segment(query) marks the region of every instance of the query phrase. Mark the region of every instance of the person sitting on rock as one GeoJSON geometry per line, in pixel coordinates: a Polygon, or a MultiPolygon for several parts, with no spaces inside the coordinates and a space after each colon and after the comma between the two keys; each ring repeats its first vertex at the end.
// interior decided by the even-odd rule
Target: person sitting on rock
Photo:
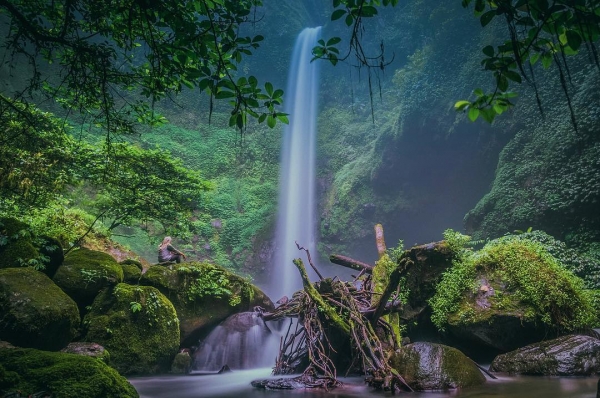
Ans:
{"type": "Polygon", "coordinates": [[[158,248],[158,260],[160,263],[165,262],[173,261],[177,263],[181,263],[182,259],[185,260],[186,258],[185,254],[177,249],[171,245],[172,238],[170,236],[166,236],[161,243],[158,248]]]}

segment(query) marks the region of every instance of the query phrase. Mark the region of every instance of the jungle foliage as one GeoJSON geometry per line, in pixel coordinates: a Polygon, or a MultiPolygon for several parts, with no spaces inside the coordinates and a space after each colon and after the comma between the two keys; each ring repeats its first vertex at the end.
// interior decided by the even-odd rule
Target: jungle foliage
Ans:
{"type": "MultiPolygon", "coordinates": [[[[600,69],[600,61],[596,44],[600,36],[600,3],[596,0],[526,0],[508,1],[486,0],[463,0],[462,4],[465,8],[474,2],[474,13],[480,20],[482,27],[488,26],[496,17],[502,18],[508,29],[509,40],[497,46],[487,45],[482,50],[485,57],[481,62],[482,67],[493,74],[495,81],[495,87],[492,93],[485,93],[481,88],[474,91],[476,97],[474,101],[463,100],[456,102],[455,107],[458,111],[466,110],[470,120],[475,121],[479,116],[491,123],[496,116],[502,114],[514,105],[510,100],[517,95],[509,90],[510,83],[520,83],[524,81],[533,86],[537,95],[537,88],[541,83],[537,80],[534,65],[539,61],[546,70],[553,64],[557,67],[562,89],[566,97],[573,127],[577,131],[577,123],[572,103],[570,86],[573,82],[567,61],[567,56],[576,55],[585,48],[591,60],[600,69]]],[[[541,98],[536,95],[538,105],[543,114],[541,98]]]]}
{"type": "Polygon", "coordinates": [[[90,123],[96,123],[104,129],[108,143],[113,136],[135,132],[137,123],[156,125],[164,122],[164,118],[154,112],[153,106],[155,102],[179,93],[186,87],[206,92],[211,100],[216,99],[228,100],[232,107],[230,125],[242,128],[250,116],[274,126],[278,119],[285,122],[285,115],[277,110],[283,93],[267,82],[262,89],[254,76],[238,77],[234,74],[243,58],[258,48],[264,36],[241,36],[240,27],[256,19],[257,8],[263,4],[260,0],[229,0],[207,1],[188,0],[176,2],[163,1],[149,2],[130,0],[124,2],[85,0],[58,2],[1,0],[0,12],[10,23],[4,45],[12,59],[12,67],[28,62],[30,76],[15,98],[24,99],[26,94],[40,94],[61,104],[68,113],[77,112],[90,123]]]}
{"type": "Polygon", "coordinates": [[[36,228],[44,225],[56,231],[61,240],[73,243],[73,232],[83,230],[76,226],[82,222],[86,223],[87,234],[98,219],[103,218],[109,231],[123,224],[129,225],[134,222],[155,221],[163,224],[166,228],[182,223],[188,223],[192,210],[196,208],[198,196],[212,186],[197,173],[182,166],[182,162],[163,150],[145,150],[130,144],[116,143],[111,146],[110,156],[106,155],[105,147],[76,140],[67,133],[69,126],[63,121],[30,105],[2,97],[0,121],[3,125],[0,131],[0,171],[1,213],[26,220],[36,228]],[[93,221],[83,212],[66,209],[76,199],[79,204],[96,217],[93,221]],[[75,227],[73,231],[55,230],[66,219],[71,220],[67,224],[75,227]],[[91,199],[86,207],[84,202],[86,197],[91,199]],[[48,218],[49,208],[54,214],[48,218]],[[74,188],[80,187],[74,196],[74,188]],[[56,223],[48,223],[52,218],[56,223]]]}

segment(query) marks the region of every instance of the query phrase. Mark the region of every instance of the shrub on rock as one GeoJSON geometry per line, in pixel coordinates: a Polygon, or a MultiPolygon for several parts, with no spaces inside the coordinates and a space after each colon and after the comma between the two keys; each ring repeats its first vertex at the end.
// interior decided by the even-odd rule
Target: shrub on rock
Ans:
{"type": "Polygon", "coordinates": [[[478,252],[463,251],[453,266],[444,276],[431,303],[433,311],[432,319],[438,327],[471,344],[481,344],[505,352],[542,339],[550,332],[560,333],[594,325],[597,320],[590,291],[584,289],[583,281],[567,270],[538,243],[532,241],[509,238],[502,238],[491,242],[478,252]]]}
{"type": "Polygon", "coordinates": [[[19,391],[26,396],[37,392],[44,391],[56,397],[67,398],[135,398],[139,396],[131,384],[114,369],[97,359],[85,356],[58,352],[50,352],[31,349],[0,349],[0,388],[6,392],[19,391]]]}
{"type": "Polygon", "coordinates": [[[111,365],[122,374],[150,374],[169,371],[172,359],[178,352],[180,338],[179,323],[175,309],[169,300],[155,288],[148,286],[133,286],[122,283],[112,288],[103,290],[95,299],[88,314],[84,317],[84,324],[88,330],[84,340],[95,342],[108,349],[111,355],[111,365]]]}
{"type": "Polygon", "coordinates": [[[48,350],[58,350],[64,347],[75,337],[80,321],[79,313],[75,302],[58,287],[52,281],[48,276],[31,268],[9,268],[0,270],[0,335],[2,339],[20,347],[29,347],[48,350]]]}

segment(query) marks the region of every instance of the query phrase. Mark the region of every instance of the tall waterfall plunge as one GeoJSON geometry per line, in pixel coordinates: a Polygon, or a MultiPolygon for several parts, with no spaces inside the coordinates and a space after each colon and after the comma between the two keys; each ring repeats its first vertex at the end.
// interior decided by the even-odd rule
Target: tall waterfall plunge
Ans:
{"type": "Polygon", "coordinates": [[[275,265],[269,293],[275,300],[285,295],[290,295],[302,286],[300,275],[291,261],[301,256],[309,271],[312,272],[305,259],[305,253],[298,250],[295,242],[315,254],[315,174],[316,142],[316,115],[318,92],[318,62],[311,63],[312,49],[317,43],[321,27],[304,29],[300,34],[295,44],[289,73],[287,90],[285,95],[286,111],[290,116],[290,124],[285,128],[283,142],[280,179],[279,203],[276,242],[275,265]]]}
{"type": "MultiPolygon", "coordinates": [[[[285,295],[290,295],[302,287],[300,276],[291,260],[301,257],[307,266],[309,275],[313,281],[315,276],[305,260],[305,253],[298,250],[295,242],[313,252],[315,247],[315,177],[316,125],[318,62],[311,63],[312,49],[317,43],[321,28],[305,28],[300,34],[295,45],[292,58],[285,101],[286,111],[290,116],[290,124],[285,127],[282,153],[275,262],[273,279],[264,290],[275,300],[285,295]]],[[[248,313],[234,314],[212,331],[194,355],[193,369],[201,371],[215,371],[225,364],[236,370],[253,368],[273,365],[277,354],[280,337],[279,324],[273,324],[274,330],[270,329],[256,314],[248,313]]]]}

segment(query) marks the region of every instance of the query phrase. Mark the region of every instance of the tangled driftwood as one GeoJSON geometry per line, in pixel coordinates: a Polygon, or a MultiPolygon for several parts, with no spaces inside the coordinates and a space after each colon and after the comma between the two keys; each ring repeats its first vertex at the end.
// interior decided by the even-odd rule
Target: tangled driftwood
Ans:
{"type": "MultiPolygon", "coordinates": [[[[296,319],[289,324],[286,335],[281,339],[279,352],[273,374],[278,375],[297,373],[304,366],[304,373],[293,380],[302,383],[307,387],[322,387],[328,389],[339,385],[337,367],[343,364],[345,373],[357,369],[367,374],[366,383],[378,389],[396,391],[401,389],[412,391],[401,375],[390,366],[389,357],[398,347],[394,329],[382,316],[398,308],[398,302],[392,298],[398,287],[400,280],[413,264],[409,256],[401,256],[387,280],[387,286],[380,292],[375,291],[372,281],[373,267],[345,258],[356,269],[361,269],[360,275],[352,282],[348,282],[319,276],[320,280],[314,283],[309,280],[303,261],[299,259],[293,260],[303,282],[303,289],[295,294],[272,312],[262,314],[265,320],[296,319]]],[[[310,266],[316,270],[307,249],[297,247],[306,252],[310,266]]]]}

